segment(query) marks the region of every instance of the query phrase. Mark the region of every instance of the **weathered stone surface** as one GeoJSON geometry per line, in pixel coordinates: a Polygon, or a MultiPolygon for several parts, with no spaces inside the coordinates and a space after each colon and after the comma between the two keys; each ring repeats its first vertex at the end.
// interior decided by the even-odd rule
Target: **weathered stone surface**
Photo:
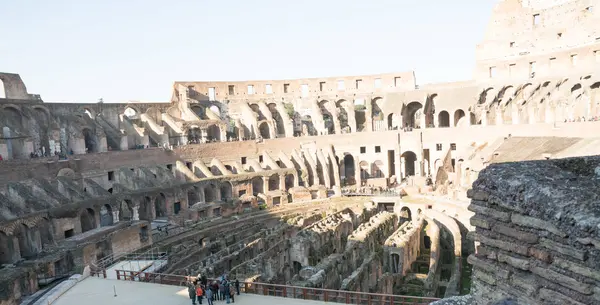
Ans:
{"type": "Polygon", "coordinates": [[[525,276],[521,275],[513,274],[510,280],[510,284],[515,286],[518,288],[523,290],[525,294],[532,296],[536,293],[539,288],[539,284],[536,281],[534,276],[533,275],[525,276]]]}
{"type": "Polygon", "coordinates": [[[485,216],[505,222],[509,222],[511,218],[510,214],[506,212],[497,211],[497,210],[472,203],[468,206],[468,210],[473,212],[477,214],[478,215],[485,215],[485,216]]]}
{"type": "Polygon", "coordinates": [[[506,254],[500,253],[498,255],[498,261],[509,264],[510,265],[516,268],[524,270],[529,270],[530,266],[530,262],[526,259],[517,258],[506,254]]]}
{"type": "Polygon", "coordinates": [[[581,243],[585,245],[593,245],[595,248],[600,250],[600,240],[592,238],[579,238],[578,237],[577,242],[581,243]]]}
{"type": "Polygon", "coordinates": [[[493,225],[492,230],[494,231],[527,243],[536,243],[539,239],[538,235],[532,233],[526,232],[497,223],[493,225]]]}
{"type": "Polygon", "coordinates": [[[482,269],[477,269],[473,271],[473,276],[491,285],[495,285],[497,280],[494,274],[492,273],[487,273],[480,270],[482,269]]]}
{"type": "Polygon", "coordinates": [[[477,237],[480,242],[484,244],[499,248],[504,250],[516,253],[523,255],[527,255],[528,251],[528,247],[526,246],[516,244],[496,239],[489,238],[481,234],[477,234],[477,237]]]}
{"type": "Polygon", "coordinates": [[[539,244],[546,248],[577,259],[582,261],[586,259],[586,251],[576,249],[572,247],[561,244],[546,238],[542,238],[539,244]]]}
{"type": "Polygon", "coordinates": [[[555,226],[549,222],[532,217],[530,217],[518,214],[511,214],[511,221],[516,224],[521,226],[534,228],[548,231],[560,237],[566,237],[566,233],[562,232],[555,226]]]}
{"type": "Polygon", "coordinates": [[[489,196],[487,192],[482,191],[478,190],[470,189],[467,192],[467,197],[474,200],[485,201],[487,200],[489,196]]]}
{"type": "Polygon", "coordinates": [[[470,220],[471,225],[482,228],[489,229],[491,228],[491,226],[488,220],[479,217],[473,216],[470,220]]]}
{"type": "Polygon", "coordinates": [[[600,270],[594,270],[584,266],[559,258],[555,258],[552,264],[558,267],[584,276],[595,280],[600,281],[600,270]]]}
{"type": "Polygon", "coordinates": [[[474,255],[470,255],[467,260],[469,264],[473,265],[474,267],[482,269],[499,277],[503,279],[508,279],[510,275],[510,271],[502,269],[498,266],[492,262],[487,260],[478,258],[474,255]]]}
{"type": "Polygon", "coordinates": [[[584,294],[588,295],[592,293],[592,286],[579,282],[572,278],[554,271],[547,269],[538,267],[534,267],[530,269],[533,273],[539,276],[568,288],[584,294]]]}
{"type": "Polygon", "coordinates": [[[534,247],[530,247],[529,250],[529,256],[531,256],[541,261],[546,263],[550,263],[552,262],[552,258],[551,254],[547,251],[539,249],[534,247]]]}
{"type": "Polygon", "coordinates": [[[546,301],[545,304],[552,305],[586,305],[570,298],[562,294],[555,291],[543,288],[539,290],[539,296],[542,300],[546,301]]]}

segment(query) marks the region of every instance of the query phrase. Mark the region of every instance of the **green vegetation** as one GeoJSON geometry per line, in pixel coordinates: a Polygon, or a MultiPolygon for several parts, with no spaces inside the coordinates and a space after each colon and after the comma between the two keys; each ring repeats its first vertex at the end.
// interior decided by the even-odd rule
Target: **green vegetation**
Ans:
{"type": "Polygon", "coordinates": [[[284,107],[290,119],[293,119],[294,117],[295,112],[294,105],[291,103],[284,103],[284,107]]]}

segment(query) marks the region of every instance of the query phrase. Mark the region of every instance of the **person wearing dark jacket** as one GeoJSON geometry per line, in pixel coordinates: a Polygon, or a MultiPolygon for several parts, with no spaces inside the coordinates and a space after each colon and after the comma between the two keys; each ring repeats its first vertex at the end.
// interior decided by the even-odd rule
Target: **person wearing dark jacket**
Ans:
{"type": "Polygon", "coordinates": [[[236,278],[235,277],[235,281],[234,283],[237,295],[240,295],[240,283],[238,279],[236,278]]]}
{"type": "Polygon", "coordinates": [[[206,295],[208,305],[213,305],[213,295],[214,297],[213,290],[208,288],[207,288],[205,293],[206,295]]]}
{"type": "Polygon", "coordinates": [[[192,304],[194,305],[196,304],[196,300],[197,296],[196,295],[196,291],[194,286],[193,283],[188,283],[188,290],[189,296],[192,301],[192,304]]]}

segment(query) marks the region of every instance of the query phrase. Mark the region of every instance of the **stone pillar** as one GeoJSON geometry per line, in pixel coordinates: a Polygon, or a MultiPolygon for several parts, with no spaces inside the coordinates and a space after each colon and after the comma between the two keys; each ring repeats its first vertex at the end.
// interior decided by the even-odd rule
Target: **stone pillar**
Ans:
{"type": "Polygon", "coordinates": [[[329,113],[332,113],[332,119],[334,124],[334,128],[335,134],[341,134],[341,124],[340,124],[337,112],[337,108],[335,106],[333,110],[333,111],[329,113]]]}
{"type": "Polygon", "coordinates": [[[487,126],[488,124],[488,119],[487,117],[488,113],[489,112],[486,111],[482,112],[481,122],[481,126],[487,126]]]}
{"type": "Polygon", "coordinates": [[[366,98],[365,99],[365,107],[366,105],[365,114],[365,131],[369,132],[373,131],[372,108],[372,97],[370,96],[366,98]]]}
{"type": "Polygon", "coordinates": [[[499,106],[497,108],[495,114],[495,125],[503,125],[503,113],[499,106]]]}
{"type": "Polygon", "coordinates": [[[279,189],[283,191],[286,191],[285,180],[285,174],[279,174],[279,189]]]}
{"type": "Polygon", "coordinates": [[[221,143],[222,142],[227,142],[227,128],[223,126],[219,126],[220,132],[221,143]]]}
{"type": "Polygon", "coordinates": [[[401,167],[402,162],[401,160],[402,158],[400,156],[401,154],[399,150],[395,150],[394,166],[395,170],[396,181],[399,183],[400,183],[402,176],[401,170],[402,166],[401,167]]]}
{"type": "Polygon", "coordinates": [[[264,177],[264,176],[262,177],[263,181],[263,194],[266,194],[268,192],[269,188],[269,177],[264,177]]]}
{"type": "Polygon", "coordinates": [[[112,212],[113,218],[113,223],[117,223],[121,220],[119,220],[119,215],[120,211],[118,210],[112,212]]]}
{"type": "Polygon", "coordinates": [[[139,205],[133,208],[133,213],[132,220],[137,221],[139,220],[139,205]]]}
{"type": "Polygon", "coordinates": [[[400,160],[400,171],[401,169],[400,175],[400,179],[404,179],[402,178],[406,177],[405,167],[404,165],[406,161],[404,156],[403,158],[401,155],[400,160]]]}
{"type": "Polygon", "coordinates": [[[201,138],[201,143],[206,143],[207,141],[207,137],[208,133],[207,129],[202,129],[200,130],[201,138]]]}
{"type": "Polygon", "coordinates": [[[512,120],[512,124],[519,124],[520,122],[518,107],[516,106],[514,102],[511,105],[511,112],[512,120]]]}
{"type": "Polygon", "coordinates": [[[345,108],[348,118],[348,124],[350,128],[350,132],[353,133],[357,131],[356,120],[354,107],[353,106],[351,107],[345,108]]]}
{"type": "Polygon", "coordinates": [[[360,161],[357,155],[355,158],[355,178],[357,187],[360,187],[361,185],[362,178],[361,175],[360,161]]]}

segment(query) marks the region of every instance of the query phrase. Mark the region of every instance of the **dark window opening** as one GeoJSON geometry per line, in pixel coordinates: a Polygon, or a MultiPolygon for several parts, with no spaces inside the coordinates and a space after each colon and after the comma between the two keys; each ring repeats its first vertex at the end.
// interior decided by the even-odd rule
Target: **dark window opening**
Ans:
{"type": "Polygon", "coordinates": [[[366,153],[366,147],[360,147],[360,153],[362,154],[366,153]]]}
{"type": "Polygon", "coordinates": [[[259,162],[262,163],[263,161],[263,157],[261,154],[259,157],[259,162]]]}
{"type": "Polygon", "coordinates": [[[69,238],[75,235],[74,233],[74,229],[64,230],[64,235],[65,239],[69,238]]]}
{"type": "Polygon", "coordinates": [[[168,169],[172,171],[173,167],[173,165],[172,164],[168,164],[167,167],[168,169]]]}
{"type": "Polygon", "coordinates": [[[228,94],[230,95],[234,95],[235,93],[235,86],[233,85],[229,85],[228,88],[228,94]]]}
{"type": "Polygon", "coordinates": [[[114,171],[109,171],[108,174],[108,180],[110,181],[114,181],[114,171]]]}
{"type": "Polygon", "coordinates": [[[285,84],[284,83],[283,88],[284,93],[290,93],[288,92],[289,90],[289,84],[285,84]]]}
{"type": "Polygon", "coordinates": [[[175,202],[173,206],[175,216],[176,215],[178,215],[181,210],[181,203],[179,202],[175,202]]]}
{"type": "Polygon", "coordinates": [[[375,146],[375,151],[376,153],[380,153],[381,151],[381,147],[379,146],[375,146]]]}
{"type": "Polygon", "coordinates": [[[239,190],[238,193],[238,197],[240,197],[246,194],[246,190],[239,190]]]}
{"type": "Polygon", "coordinates": [[[440,143],[436,144],[436,151],[442,151],[442,144],[438,144],[440,143]]]}
{"type": "Polygon", "coordinates": [[[456,149],[456,143],[452,143],[450,144],[451,150],[455,151],[456,149]]]}
{"type": "Polygon", "coordinates": [[[192,166],[192,162],[186,162],[186,165],[188,169],[193,170],[192,166]]]}
{"type": "Polygon", "coordinates": [[[245,157],[241,157],[241,164],[245,165],[246,163],[247,158],[245,157]]]}

